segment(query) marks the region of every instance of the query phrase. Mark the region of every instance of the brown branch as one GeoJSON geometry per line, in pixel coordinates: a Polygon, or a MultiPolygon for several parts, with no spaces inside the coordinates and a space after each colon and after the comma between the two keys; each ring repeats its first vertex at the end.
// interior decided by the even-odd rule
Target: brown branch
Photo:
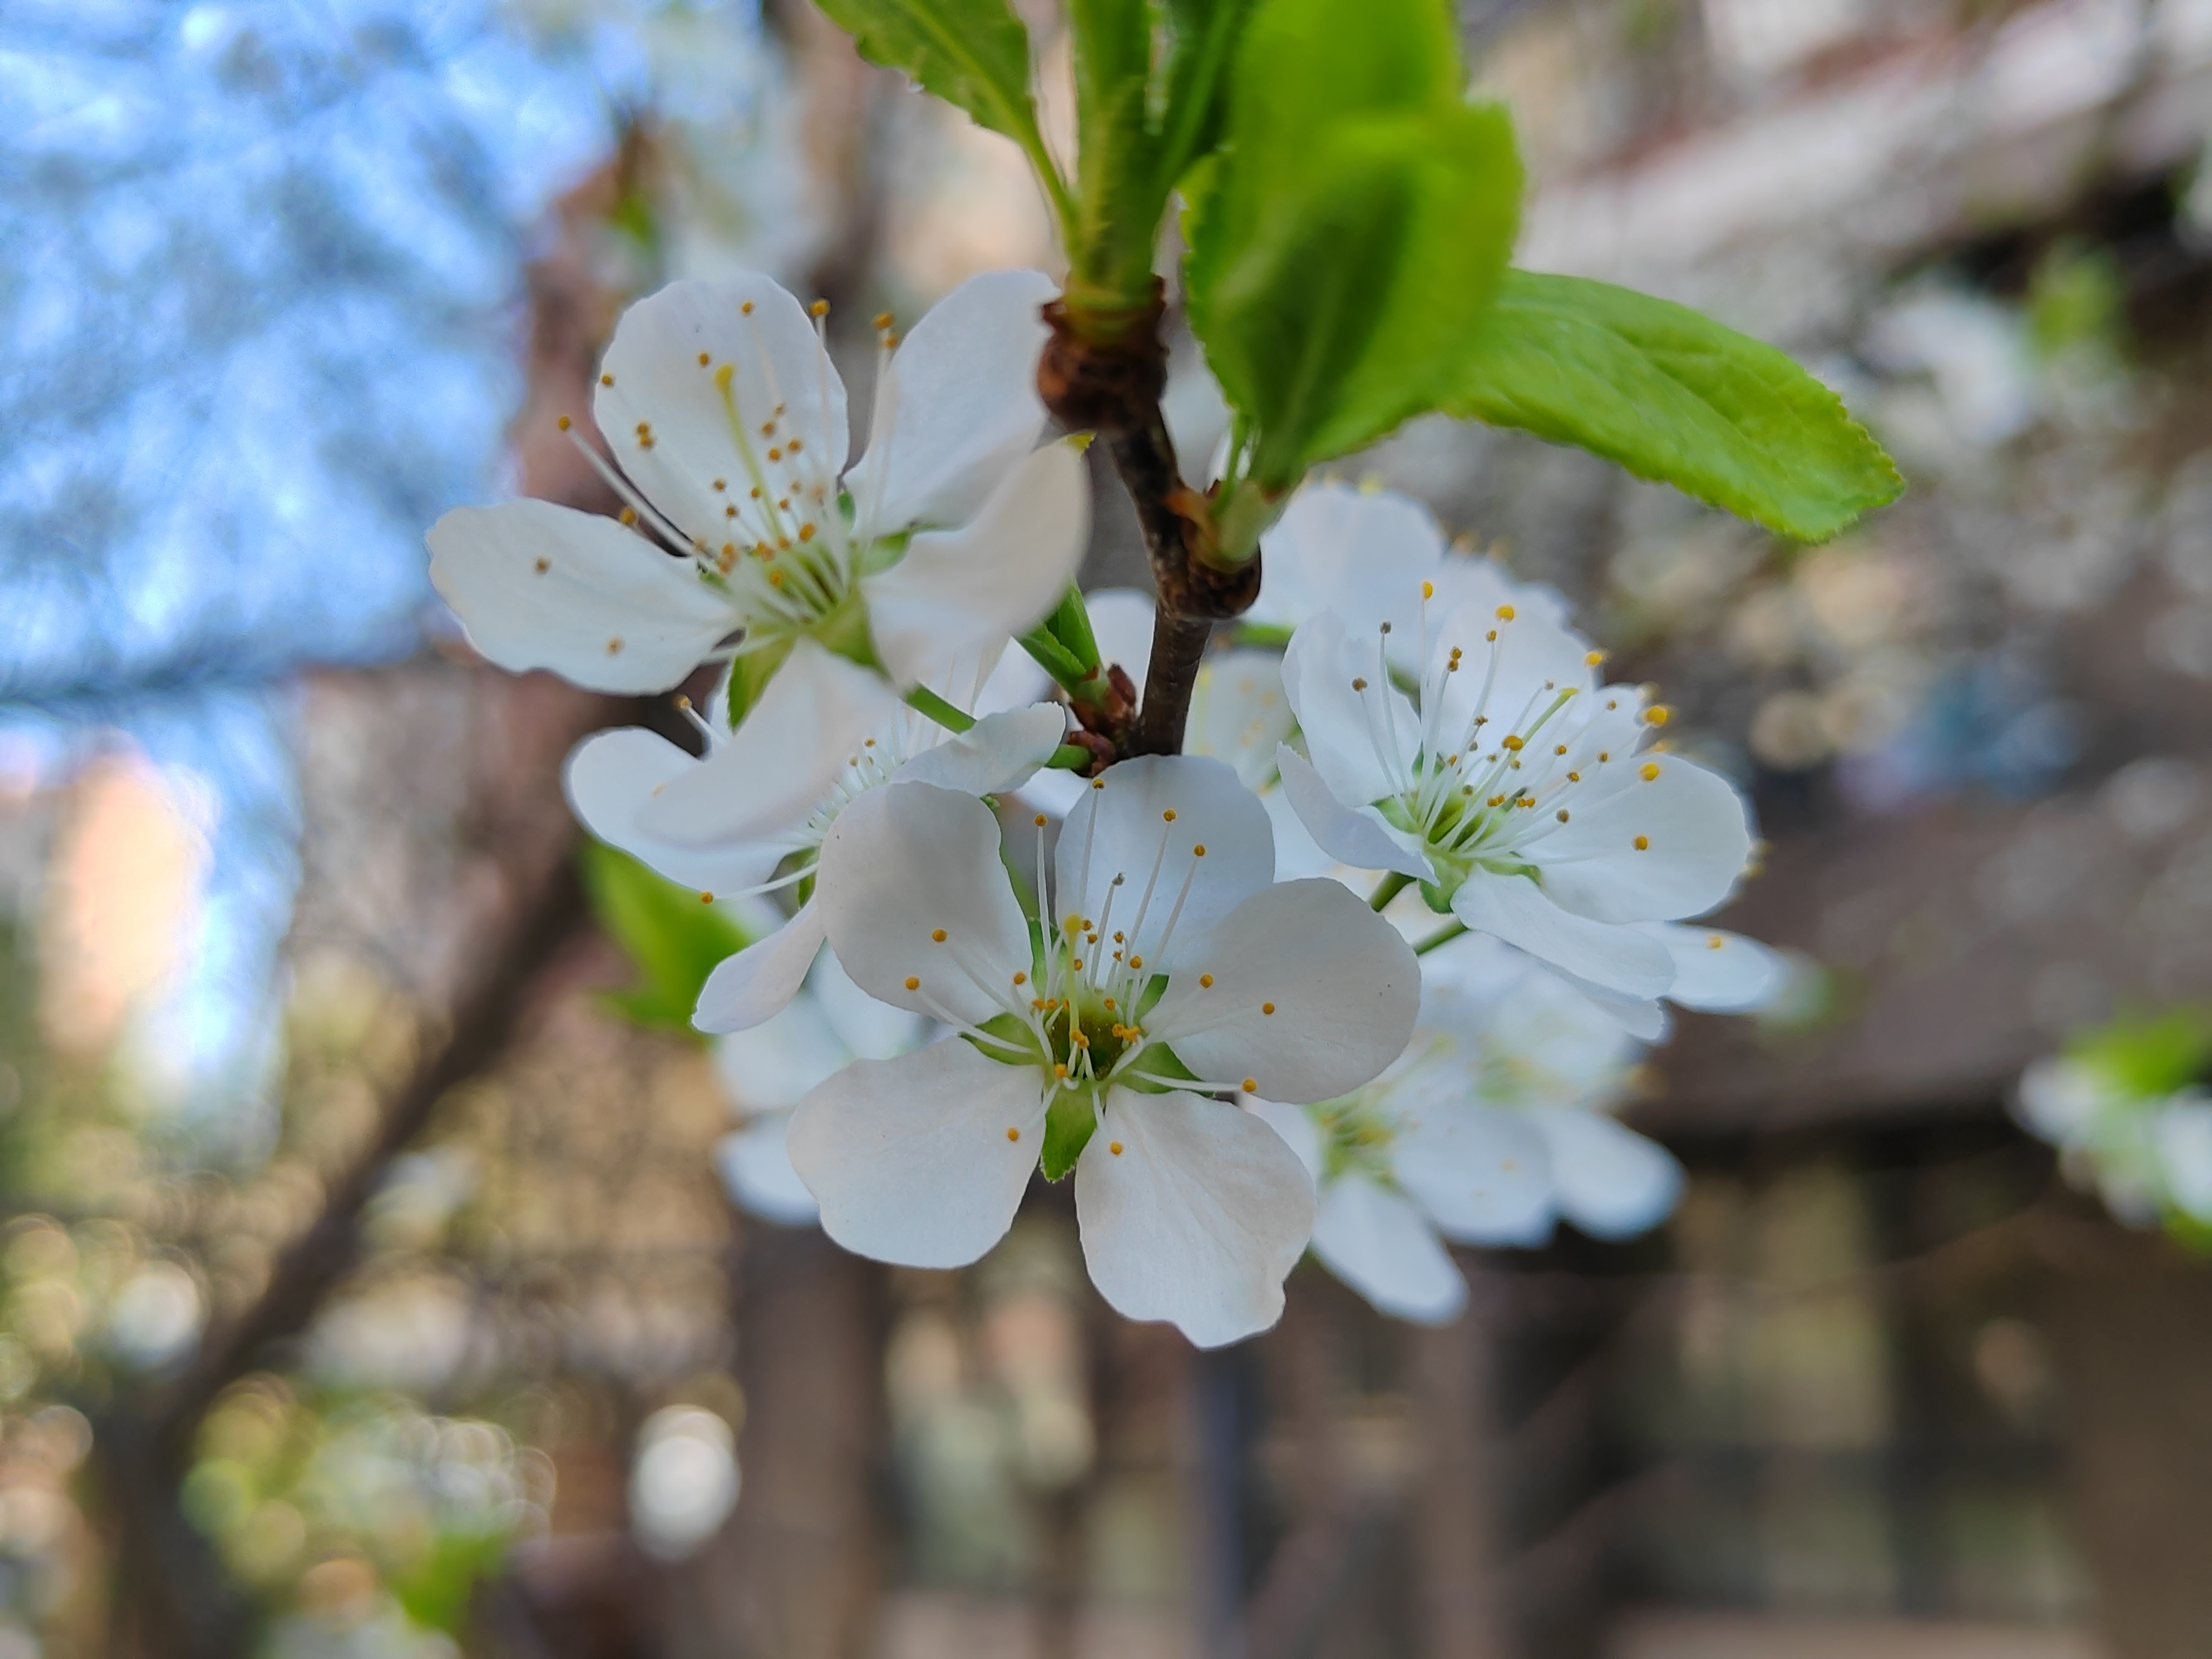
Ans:
{"type": "Polygon", "coordinates": [[[1213,532],[1204,499],[1184,483],[1160,407],[1166,376],[1166,354],[1159,328],[1164,311],[1164,286],[1157,278],[1148,303],[1121,311],[1075,310],[1059,299],[1042,307],[1052,332],[1038,365],[1038,388],[1047,408],[1066,428],[1097,432],[1134,504],[1155,581],[1157,612],[1146,688],[1134,727],[1120,737],[1117,747],[1125,754],[1180,753],[1199,665],[1214,623],[1243,614],[1258,597],[1261,576],[1258,555],[1229,568],[1209,560],[1213,532]]]}

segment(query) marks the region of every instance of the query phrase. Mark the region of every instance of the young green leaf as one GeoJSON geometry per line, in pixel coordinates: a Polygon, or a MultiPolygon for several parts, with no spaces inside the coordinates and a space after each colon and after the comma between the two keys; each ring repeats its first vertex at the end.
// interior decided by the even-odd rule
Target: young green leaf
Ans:
{"type": "Polygon", "coordinates": [[[1028,30],[1004,0],[821,0],[823,11],[851,34],[867,61],[908,74],[924,90],[964,110],[981,125],[1011,137],[1024,149],[1065,220],[1069,208],[1063,183],[1042,143],[1031,92],[1028,30]]]}
{"type": "Polygon", "coordinates": [[[1449,411],[1589,450],[1646,479],[1661,481],[1799,541],[1822,541],[1900,493],[1904,484],[1890,459],[1832,392],[1781,351],[1734,331],[1691,309],[1595,281],[1512,270],[1483,317],[1472,349],[1459,359],[1449,411]]]}
{"type": "Polygon", "coordinates": [[[666,880],[629,855],[599,842],[586,842],[580,853],[586,890],[596,921],[632,960],[644,982],[639,988],[611,994],[606,1000],[640,1025],[688,1031],[700,989],[716,965],[751,941],[724,908],[702,902],[700,894],[666,880]]]}
{"type": "Polygon", "coordinates": [[[1405,114],[1341,118],[1306,141],[1301,167],[1254,168],[1242,146],[1194,220],[1189,275],[1190,316],[1231,403],[1257,428],[1251,475],[1269,489],[1287,489],[1313,465],[1372,443],[1409,417],[1435,407],[1456,387],[1452,368],[1470,346],[1516,233],[1522,177],[1508,118],[1500,107],[1450,103],[1405,114]],[[1255,171],[1267,173],[1264,192],[1252,182],[1255,171]]]}

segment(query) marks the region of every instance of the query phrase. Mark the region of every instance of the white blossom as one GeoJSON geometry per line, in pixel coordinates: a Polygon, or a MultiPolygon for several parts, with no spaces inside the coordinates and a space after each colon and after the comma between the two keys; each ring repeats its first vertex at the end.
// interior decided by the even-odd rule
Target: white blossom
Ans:
{"type": "MultiPolygon", "coordinates": [[[[896,779],[919,779],[980,795],[1022,785],[1061,742],[1066,714],[1055,704],[986,712],[970,730],[955,735],[903,705],[878,678],[810,641],[800,641],[759,701],[732,731],[718,696],[714,718],[695,717],[708,748],[702,759],[645,728],[620,728],[586,738],[569,757],[565,781],[571,805],[591,831],[672,878],[720,899],[775,890],[805,892],[825,834],[855,796],[896,779]]],[[[808,896],[784,924],[719,965],[702,989],[694,1019],[701,1030],[727,1034],[761,1024],[787,1005],[812,965],[823,939],[820,910],[808,896]]],[[[974,665],[963,689],[940,676],[956,708],[975,708],[987,691],[974,665]]]]}
{"type": "Polygon", "coordinates": [[[1050,1175],[1073,1166],[1085,1263],[1105,1299],[1129,1318],[1170,1320],[1202,1346],[1231,1341],[1269,1325],[1280,1314],[1283,1278],[1304,1247],[1312,1222],[1312,1188],[1289,1148],[1256,1117],[1206,1094],[1236,1090],[1292,1102],[1331,1098],[1364,1085],[1402,1050],[1418,1006],[1418,963],[1398,933],[1334,881],[1274,882],[1272,839],[1264,810],[1226,765],[1200,757],[1124,761],[1094,781],[1060,833],[1049,891],[1042,872],[1044,815],[1036,815],[1040,867],[1034,928],[1002,866],[997,822],[973,797],[915,782],[870,792],[842,812],[823,846],[817,898],[830,942],[857,983],[878,999],[940,1020],[957,1034],[907,1056],[850,1065],[802,1100],[791,1122],[789,1152],[832,1237],[860,1253],[915,1266],[955,1267],[976,1259],[1004,1235],[1042,1153],[1050,1175]]]}
{"type": "Polygon", "coordinates": [[[1359,635],[1328,611],[1301,624],[1285,659],[1285,681],[1307,754],[1284,746],[1278,756],[1286,794],[1318,846],[1344,864],[1406,875],[1468,927],[1498,937],[1605,993],[1638,1000],[1664,995],[1678,976],[1672,948],[1633,926],[1701,915],[1726,900],[1751,851],[1747,807],[1728,781],[1680,757],[1645,747],[1665,711],[1648,706],[1640,689],[1601,683],[1601,653],[1553,621],[1524,616],[1510,603],[1417,606],[1409,671],[1401,666],[1389,620],[1359,635]],[[1397,672],[1413,679],[1414,696],[1398,689],[1397,672]]]}
{"type": "Polygon", "coordinates": [[[1443,1241],[1492,1247],[1542,1244],[1562,1218],[1595,1237],[1622,1238],[1650,1229],[1673,1210],[1683,1178],[1673,1155],[1609,1115],[1641,1047],[1586,997],[1492,941],[1469,938],[1428,958],[1420,1021],[1402,1056],[1372,1083],[1346,1097],[1302,1109],[1261,1100],[1253,1103],[1299,1153],[1320,1188],[1312,1249],[1323,1264],[1387,1314],[1425,1322],[1448,1322],[1462,1310],[1466,1290],[1443,1241]]]}
{"type": "Polygon", "coordinates": [[[620,469],[590,453],[627,504],[628,524],[533,500],[451,511],[430,530],[433,580],[486,658],[514,672],[544,666],[592,689],[632,694],[670,690],[715,654],[778,653],[807,638],[911,686],[947,653],[1024,630],[1049,610],[1067,586],[1088,532],[1088,486],[1080,460],[1065,443],[1036,447],[1046,418],[1033,381],[1052,283],[1036,271],[998,271],[973,278],[939,303],[896,350],[886,329],[866,453],[848,470],[847,397],[815,316],[766,276],[672,283],[626,312],[605,356],[592,410],[620,469]]]}

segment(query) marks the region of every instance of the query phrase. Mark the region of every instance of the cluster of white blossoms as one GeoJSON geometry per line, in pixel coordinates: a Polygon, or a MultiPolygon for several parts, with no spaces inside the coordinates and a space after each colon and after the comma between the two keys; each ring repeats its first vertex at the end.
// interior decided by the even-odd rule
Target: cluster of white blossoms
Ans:
{"type": "MultiPolygon", "coordinates": [[[[765,278],[673,285],[628,313],[608,353],[594,410],[613,459],[586,447],[627,506],[619,522],[528,501],[450,514],[431,532],[434,579],[487,658],[614,692],[671,691],[709,662],[727,665],[694,751],[639,728],[599,733],[571,757],[568,796],[592,832],[709,899],[775,904],[774,921],[708,980],[695,1012],[749,1121],[723,1146],[724,1171],[741,1203],[884,1261],[944,1268],[974,1261],[1005,1235],[1032,1178],[1072,1176],[1085,1262],[1111,1305],[1217,1346],[1272,1324],[1287,1273],[1306,1249],[1389,1313],[1448,1320],[1466,1296],[1443,1243],[1534,1244],[1562,1219],[1607,1238],[1648,1229],[1672,1208],[1682,1178],[1671,1157],[1607,1115],[1673,1004],[1713,1011],[1759,1006],[1778,975],[1771,951],[1690,921],[1727,901],[1753,848],[1745,805],[1729,783],[1656,741],[1666,714],[1638,687],[1610,685],[1558,596],[1448,549],[1425,508],[1391,493],[1309,484],[1263,541],[1264,589],[1237,643],[1206,660],[1182,755],[1123,759],[1092,775],[1066,708],[1009,644],[1062,604],[1089,531],[1084,470],[1068,443],[1050,441],[1033,382],[1049,281],[1015,271],[965,283],[897,343],[885,319],[866,449],[848,469],[844,392],[815,315],[765,278]]],[[[1086,607],[1101,655],[1143,685],[1152,601],[1109,592],[1086,607]]],[[[1218,434],[1178,432],[1185,453],[1210,453],[1218,434]]]]}

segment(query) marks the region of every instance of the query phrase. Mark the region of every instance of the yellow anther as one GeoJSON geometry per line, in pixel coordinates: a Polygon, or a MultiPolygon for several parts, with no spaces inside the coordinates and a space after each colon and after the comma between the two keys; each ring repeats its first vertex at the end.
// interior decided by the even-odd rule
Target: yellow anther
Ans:
{"type": "Polygon", "coordinates": [[[1242,1087],[1246,1093],[1256,1093],[1258,1086],[1256,1079],[1249,1077],[1243,1080],[1242,1087]]]}
{"type": "Polygon", "coordinates": [[[895,319],[891,313],[885,311],[876,314],[872,320],[872,325],[878,331],[892,327],[895,319]]]}
{"type": "Polygon", "coordinates": [[[1500,805],[1504,802],[1505,797],[1502,794],[1490,796],[1486,804],[1487,807],[1495,808],[1500,805]]]}
{"type": "Polygon", "coordinates": [[[1103,778],[1092,779],[1091,787],[1095,791],[1103,791],[1105,787],[1103,778]]]}
{"type": "Polygon", "coordinates": [[[1601,763],[1604,763],[1609,761],[1609,751],[1601,750],[1597,757],[1601,763]]]}
{"type": "Polygon", "coordinates": [[[1557,820],[1563,823],[1570,822],[1570,815],[1568,810],[1562,808],[1556,812],[1557,820]]]}
{"type": "Polygon", "coordinates": [[[1513,605],[1508,604],[1498,605],[1495,614],[1499,620],[1509,622],[1515,619],[1516,611],[1513,605]]]}
{"type": "Polygon", "coordinates": [[[559,430],[565,432],[571,428],[572,423],[570,417],[565,414],[558,417],[556,425],[559,430]]]}
{"type": "Polygon", "coordinates": [[[1133,970],[1141,969],[1144,964],[1141,956],[1132,955],[1128,960],[1128,966],[1133,970]]]}
{"type": "Polygon", "coordinates": [[[1109,1150],[1111,1155],[1118,1157],[1123,1154],[1124,1149],[1123,1143],[1117,1140],[1109,1143],[1109,1150]]]}
{"type": "Polygon", "coordinates": [[[947,936],[946,931],[940,927],[933,930],[931,936],[933,942],[942,943],[946,939],[947,936]]]}
{"type": "Polygon", "coordinates": [[[787,442],[786,447],[789,453],[795,454],[800,453],[803,447],[802,439],[797,436],[793,436],[787,442]]]}
{"type": "Polygon", "coordinates": [[[1262,1002],[1261,1010],[1263,1016],[1271,1016],[1276,1012],[1276,1005],[1271,1002],[1262,1002]]]}
{"type": "Polygon", "coordinates": [[[780,447],[771,447],[768,452],[768,458],[770,462],[779,462],[782,458],[783,453],[780,447]]]}
{"type": "Polygon", "coordinates": [[[1422,584],[1422,596],[1425,600],[1434,599],[1435,590],[1432,582],[1425,580],[1422,584]]]}
{"type": "Polygon", "coordinates": [[[1494,629],[1487,631],[1486,635],[1486,641],[1493,642],[1498,639],[1498,631],[1494,629]]]}
{"type": "Polygon", "coordinates": [[[920,983],[918,976],[908,975],[904,981],[905,988],[910,992],[918,990],[920,983]]]}
{"type": "Polygon", "coordinates": [[[1562,743],[1555,746],[1554,752],[1556,756],[1564,756],[1568,750],[1568,745],[1562,743]]]}
{"type": "Polygon", "coordinates": [[[708,366],[711,361],[711,356],[708,352],[702,350],[698,354],[697,360],[700,366],[708,366]]]}
{"type": "Polygon", "coordinates": [[[1636,850],[1641,851],[1649,849],[1650,842],[1648,836],[1638,834],[1634,839],[1633,845],[1636,850]]]}
{"type": "Polygon", "coordinates": [[[781,587],[785,581],[784,573],[780,569],[771,569],[768,574],[768,578],[772,586],[781,587]]]}
{"type": "Polygon", "coordinates": [[[543,574],[549,571],[550,567],[550,560],[545,557],[541,556],[535,560],[535,569],[537,574],[543,574]]]}
{"type": "Polygon", "coordinates": [[[1509,734],[1502,740],[1503,747],[1510,751],[1519,752],[1524,746],[1523,739],[1516,735],[1509,734]]]}
{"type": "Polygon", "coordinates": [[[1035,827],[1042,828],[1046,826],[1048,821],[1047,815],[1041,813],[1035,815],[1034,821],[1035,827]]]}
{"type": "Polygon", "coordinates": [[[751,315],[755,307],[753,301],[748,300],[742,302],[740,308],[742,315],[751,315]]]}
{"type": "Polygon", "coordinates": [[[1647,762],[1639,769],[1639,775],[1645,781],[1656,781],[1660,775],[1662,769],[1656,762],[1647,762]]]}
{"type": "Polygon", "coordinates": [[[1011,1142],[1018,1142],[1020,1139],[1020,1132],[1018,1127],[1009,1126],[1006,1131],[1006,1139],[1011,1142]]]}
{"type": "Polygon", "coordinates": [[[1210,988],[1214,982],[1212,975],[1209,974],[1200,974],[1200,983],[1202,988],[1210,988]]]}
{"type": "Polygon", "coordinates": [[[1201,843],[1194,844],[1193,852],[1194,856],[1200,858],[1206,856],[1206,849],[1205,844],[1201,843]]]}
{"type": "Polygon", "coordinates": [[[1065,1079],[1068,1074],[1068,1067],[1064,1064],[1056,1064],[1054,1067],[1054,1073],[1056,1078],[1065,1079]]]}
{"type": "Polygon", "coordinates": [[[1643,711],[1642,717],[1645,723],[1654,726],[1664,726],[1670,718],[1670,710],[1663,705],[1655,705],[1643,711]]]}
{"type": "Polygon", "coordinates": [[[1177,816],[1176,811],[1172,808],[1164,810],[1163,814],[1164,821],[1170,823],[1174,822],[1177,816]]]}
{"type": "Polygon", "coordinates": [[[1364,678],[1356,677],[1351,682],[1352,689],[1356,692],[1364,692],[1368,684],[1364,678]]]}
{"type": "Polygon", "coordinates": [[[826,300],[818,298],[810,303],[808,307],[809,316],[818,319],[827,316],[830,306],[826,300]]]}
{"type": "Polygon", "coordinates": [[[604,386],[612,386],[614,383],[614,378],[611,373],[603,373],[600,377],[600,384],[604,386]]]}
{"type": "Polygon", "coordinates": [[[1579,771],[1570,771],[1566,775],[1568,782],[1577,782],[1581,781],[1579,771]]]}
{"type": "Polygon", "coordinates": [[[619,522],[627,526],[634,526],[637,521],[637,514],[634,508],[626,506],[621,509],[618,517],[619,522]]]}
{"type": "Polygon", "coordinates": [[[606,654],[611,657],[618,654],[623,647],[623,642],[620,636],[610,638],[605,647],[606,654]]]}
{"type": "MultiPolygon", "coordinates": [[[[1106,1012],[1114,1012],[1116,1005],[1114,1000],[1110,998],[1103,999],[1103,1006],[1106,1012]]],[[[1118,1034],[1119,1029],[1117,1025],[1116,1030],[1118,1034]]]]}
{"type": "Polygon", "coordinates": [[[699,896],[702,904],[711,905],[714,901],[714,895],[710,891],[702,891],[699,896]]]}
{"type": "Polygon", "coordinates": [[[1025,971],[1017,971],[1012,977],[1012,983],[1018,987],[1027,982],[1028,976],[1025,971]]]}
{"type": "Polygon", "coordinates": [[[1600,665],[1606,660],[1607,653],[1602,650],[1594,649],[1585,655],[1585,665],[1594,668],[1600,665]]]}
{"type": "Polygon", "coordinates": [[[1080,972],[1084,969],[1085,963],[1080,957],[1072,959],[1071,966],[1073,971],[1080,972]]]}
{"type": "Polygon", "coordinates": [[[1717,933],[1709,935],[1706,942],[1708,949],[1717,950],[1723,949],[1725,942],[1722,934],[1717,933]]]}

